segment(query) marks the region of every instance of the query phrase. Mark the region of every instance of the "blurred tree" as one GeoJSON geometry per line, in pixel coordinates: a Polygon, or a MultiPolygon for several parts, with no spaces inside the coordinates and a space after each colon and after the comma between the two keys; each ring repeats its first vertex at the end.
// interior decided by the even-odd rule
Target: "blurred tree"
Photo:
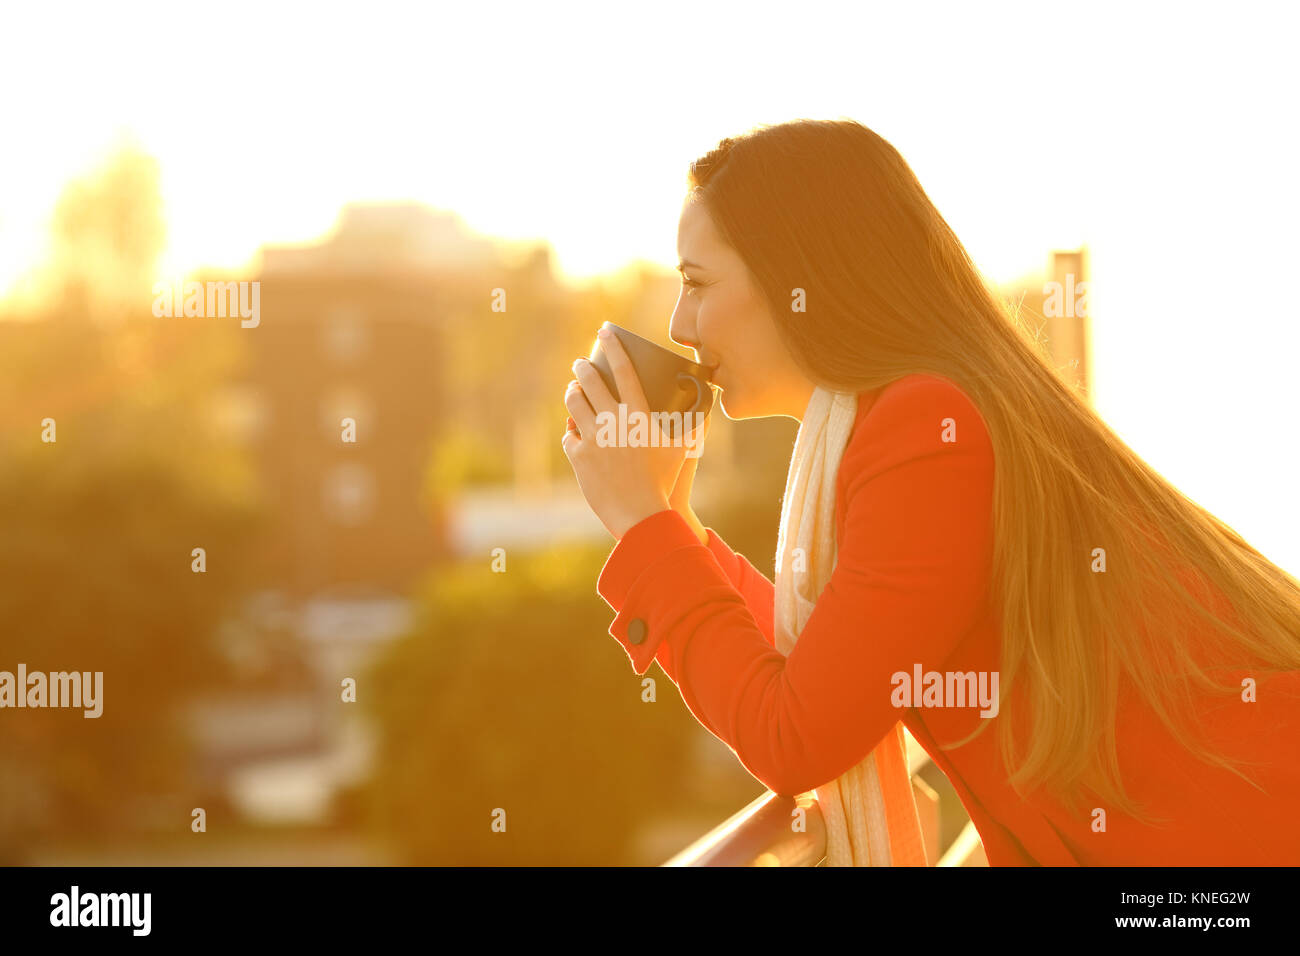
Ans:
{"type": "Polygon", "coordinates": [[[160,187],[160,169],[155,159],[131,144],[115,150],[103,167],[67,185],[56,205],[51,225],[52,255],[48,266],[51,291],[64,300],[65,310],[74,313],[88,311],[101,320],[150,314],[155,267],[166,240],[166,230],[160,187]]]}
{"type": "MultiPolygon", "coordinates": [[[[55,255],[49,266],[51,299],[38,314],[0,323],[0,644],[1,670],[103,672],[103,715],[89,720],[78,710],[6,710],[0,746],[0,862],[21,862],[45,839],[108,837],[133,831],[143,808],[185,790],[188,781],[187,742],[180,704],[225,673],[214,637],[220,616],[243,585],[242,553],[257,512],[247,462],[214,428],[207,412],[214,387],[238,353],[229,330],[153,318],[149,281],[161,244],[157,171],[148,158],[131,153],[115,157],[100,174],[69,186],[55,216],[55,255]],[[206,573],[190,570],[195,547],[206,549],[206,573]],[[46,418],[54,421],[56,442],[41,441],[46,418]]],[[[176,802],[174,827],[187,829],[189,807],[176,802]]]]}
{"type": "Polygon", "coordinates": [[[527,555],[508,554],[506,573],[493,573],[489,556],[440,572],[424,591],[418,625],[410,635],[391,646],[368,679],[370,711],[379,726],[380,752],[370,790],[371,818],[411,863],[443,865],[624,865],[634,862],[632,840],[645,823],[680,810],[686,777],[693,772],[691,742],[700,731],[671,682],[654,666],[645,676],[656,678],[656,703],[642,702],[642,683],[607,630],[613,615],[593,591],[605,551],[567,548],[527,555]],[[506,833],[490,830],[493,809],[506,810],[506,833]]]}
{"type": "Polygon", "coordinates": [[[511,465],[508,455],[483,434],[460,425],[450,427],[432,447],[424,475],[426,497],[436,503],[446,503],[462,489],[470,486],[508,483],[511,477],[511,465]]]}

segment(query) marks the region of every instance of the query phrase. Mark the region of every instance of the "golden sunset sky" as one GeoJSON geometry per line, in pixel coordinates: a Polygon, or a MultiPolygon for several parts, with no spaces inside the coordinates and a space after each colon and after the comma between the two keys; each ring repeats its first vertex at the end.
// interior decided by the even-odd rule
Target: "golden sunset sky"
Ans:
{"type": "Polygon", "coordinates": [[[1300,352],[1300,309],[1289,286],[1299,257],[1300,147],[1294,134],[1296,16],[1282,3],[1235,4],[1214,13],[1172,3],[748,3],[731,5],[666,1],[643,4],[277,4],[33,4],[5,11],[0,71],[4,177],[0,178],[0,294],[16,295],[44,253],[48,217],[64,183],[95,168],[119,143],[132,142],[159,160],[169,229],[165,277],[202,265],[244,267],[262,243],[309,240],[328,230],[344,202],[411,199],[457,211],[477,232],[548,239],[565,274],[576,281],[640,258],[672,267],[686,164],[722,138],[763,122],[846,116],[873,127],[900,150],[981,268],[996,281],[1044,266],[1049,249],[1089,245],[1097,407],[1123,437],[1183,489],[1293,573],[1300,573],[1300,508],[1296,504],[1296,357],[1300,352]]]}

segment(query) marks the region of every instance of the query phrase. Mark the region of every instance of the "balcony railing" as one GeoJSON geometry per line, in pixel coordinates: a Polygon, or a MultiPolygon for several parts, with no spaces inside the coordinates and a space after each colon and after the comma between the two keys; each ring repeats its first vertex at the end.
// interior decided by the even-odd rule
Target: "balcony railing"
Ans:
{"type": "MultiPolygon", "coordinates": [[[[663,864],[667,866],[815,866],[824,864],[826,852],[825,822],[812,792],[795,797],[783,797],[768,791],[663,864]],[[795,810],[804,809],[801,828],[795,828],[795,810]]],[[[988,866],[977,831],[969,821],[948,846],[940,847],[939,795],[919,776],[919,772],[930,760],[910,734],[905,734],[914,790],[929,866],[988,866]]]]}

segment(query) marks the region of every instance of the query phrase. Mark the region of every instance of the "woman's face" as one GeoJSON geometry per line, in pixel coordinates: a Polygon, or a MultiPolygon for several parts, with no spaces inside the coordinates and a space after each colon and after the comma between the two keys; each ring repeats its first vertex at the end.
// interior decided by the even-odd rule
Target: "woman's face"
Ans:
{"type": "Polygon", "coordinates": [[[715,369],[711,380],[721,389],[719,400],[727,417],[733,420],[773,416],[802,417],[815,386],[799,370],[780,339],[770,307],[737,252],[723,241],[703,204],[687,199],[679,221],[677,246],[683,285],[670,323],[669,336],[675,343],[695,349],[697,363],[715,369]]]}

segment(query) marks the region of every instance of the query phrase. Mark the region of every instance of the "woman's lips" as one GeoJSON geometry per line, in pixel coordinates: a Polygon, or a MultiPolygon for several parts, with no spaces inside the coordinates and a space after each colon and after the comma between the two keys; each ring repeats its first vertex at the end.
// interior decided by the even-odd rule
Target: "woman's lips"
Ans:
{"type": "Polygon", "coordinates": [[[697,350],[695,362],[705,370],[707,380],[713,385],[717,385],[717,376],[720,365],[716,363],[711,364],[704,360],[702,353],[697,350]]]}

